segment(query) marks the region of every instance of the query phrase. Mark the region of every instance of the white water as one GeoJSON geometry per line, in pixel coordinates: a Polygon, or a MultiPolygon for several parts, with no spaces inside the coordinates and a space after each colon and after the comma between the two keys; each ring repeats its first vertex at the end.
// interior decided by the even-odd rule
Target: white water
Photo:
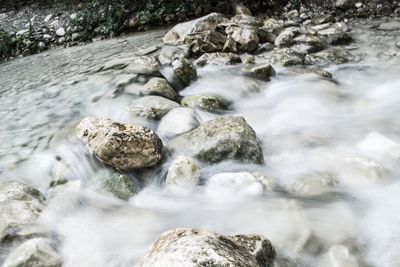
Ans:
{"type": "MultiPolygon", "coordinates": [[[[364,39],[371,35],[358,34],[360,51],[368,55],[359,63],[327,68],[333,73],[334,80],[323,79],[313,74],[295,75],[286,69],[277,69],[277,77],[267,84],[239,76],[236,67],[207,67],[199,70],[199,80],[183,91],[184,95],[207,93],[219,94],[233,101],[233,109],[225,114],[243,116],[254,129],[262,144],[266,165],[258,166],[227,162],[211,166],[201,166],[201,177],[205,181],[214,174],[226,172],[260,172],[271,178],[271,189],[263,193],[256,189],[240,186],[229,190],[218,186],[200,186],[189,192],[165,190],[159,184],[172,158],[168,157],[161,169],[148,173],[133,173],[137,178],[146,177],[149,181],[141,192],[126,202],[95,192],[91,177],[103,168],[87,155],[87,150],[74,138],[73,125],[83,117],[89,115],[106,116],[120,121],[144,123],[126,115],[125,109],[132,97],[125,95],[115,98],[104,97],[94,103],[85,99],[104,94],[108,90],[107,81],[95,91],[84,84],[79,87],[85,94],[72,97],[80,104],[79,113],[64,111],[70,118],[56,144],[41,152],[33,153],[28,160],[5,173],[3,178],[16,177],[44,190],[50,180],[49,172],[55,161],[55,155],[61,155],[72,168],[70,188],[58,194],[48,192],[49,205],[39,220],[41,230],[52,232],[59,242],[58,249],[63,258],[65,266],[132,266],[145,252],[158,235],[168,229],[179,227],[196,227],[227,234],[251,233],[262,234],[269,238],[279,253],[304,260],[307,266],[328,266],[322,262],[332,245],[345,245],[357,260],[359,266],[372,266],[387,267],[400,266],[399,240],[400,236],[400,185],[399,181],[400,163],[400,70],[399,59],[376,56],[385,46],[370,46],[364,39]],[[290,191],[303,177],[312,175],[322,177],[332,177],[334,186],[326,187],[321,195],[310,196],[290,191]]],[[[219,115],[198,111],[198,120],[204,121],[219,115]]],[[[54,100],[60,103],[54,110],[64,113],[60,95],[55,95],[54,100]]],[[[338,264],[334,267],[352,267],[357,265],[338,264]]],[[[145,123],[155,129],[157,123],[145,123]]]]}

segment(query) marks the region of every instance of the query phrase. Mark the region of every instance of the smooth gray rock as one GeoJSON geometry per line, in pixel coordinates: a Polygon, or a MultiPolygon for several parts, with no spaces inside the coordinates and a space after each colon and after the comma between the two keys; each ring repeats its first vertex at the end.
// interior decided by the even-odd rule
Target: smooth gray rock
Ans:
{"type": "Polygon", "coordinates": [[[179,107],[173,109],[166,114],[161,120],[158,127],[157,132],[160,136],[170,138],[175,136],[181,134],[188,132],[198,127],[200,124],[196,118],[195,114],[193,109],[185,107],[179,107]]]}
{"type": "Polygon", "coordinates": [[[248,125],[244,118],[240,117],[221,117],[205,122],[199,127],[189,132],[174,138],[171,142],[171,146],[178,152],[193,156],[204,162],[211,163],[216,163],[225,160],[237,160],[257,164],[263,164],[264,160],[262,150],[253,129],[248,125]]]}
{"type": "Polygon", "coordinates": [[[242,69],[242,70],[244,73],[245,74],[262,80],[269,81],[271,77],[275,76],[276,74],[275,69],[269,64],[260,64],[262,65],[251,66],[253,65],[248,65],[243,68],[242,69]]]}
{"type": "Polygon", "coordinates": [[[166,113],[175,108],[181,106],[175,102],[160,96],[156,96],[150,95],[152,96],[145,96],[138,99],[133,102],[131,106],[128,107],[129,112],[137,116],[157,120],[162,118],[166,113]]]}
{"type": "Polygon", "coordinates": [[[25,227],[33,224],[44,207],[45,201],[44,196],[37,190],[20,182],[12,181],[0,183],[0,242],[18,237],[19,236],[18,232],[25,227]]]}
{"type": "Polygon", "coordinates": [[[61,259],[57,252],[52,248],[51,243],[48,239],[40,238],[36,238],[27,241],[23,243],[10,253],[1,267],[61,267],[62,263],[61,259]]]}
{"type": "Polygon", "coordinates": [[[140,262],[137,266],[144,267],[161,266],[178,267],[182,266],[189,267],[211,266],[232,267],[270,267],[275,255],[269,241],[263,237],[255,238],[251,235],[247,236],[242,236],[230,237],[207,231],[195,229],[175,229],[163,233],[152,246],[149,251],[140,262]],[[255,248],[260,245],[262,248],[255,248]],[[266,240],[264,242],[259,240],[266,240]]]}
{"type": "Polygon", "coordinates": [[[96,157],[102,161],[118,169],[126,170],[127,169],[135,169],[153,166],[161,161],[163,147],[162,142],[155,132],[149,128],[137,125],[119,123],[108,119],[102,119],[91,117],[87,117],[81,121],[77,127],[78,137],[82,139],[89,147],[96,157]]]}
{"type": "Polygon", "coordinates": [[[184,156],[178,156],[169,166],[165,181],[165,186],[170,186],[184,188],[192,188],[196,186],[199,182],[200,174],[200,170],[196,162],[193,158],[184,156]]]}
{"type": "Polygon", "coordinates": [[[177,94],[175,90],[168,84],[167,80],[166,80],[162,78],[155,77],[151,79],[143,86],[143,90],[141,91],[141,95],[154,95],[164,97],[168,99],[173,100],[177,98],[177,94]]]}
{"type": "Polygon", "coordinates": [[[138,187],[127,174],[111,170],[100,171],[100,172],[96,173],[95,177],[92,178],[98,186],[99,191],[102,191],[110,193],[116,197],[123,200],[127,200],[140,191],[138,187]]]}
{"type": "Polygon", "coordinates": [[[379,25],[378,29],[380,30],[387,31],[395,31],[400,30],[400,22],[396,21],[392,21],[392,22],[383,23],[379,25]]]}

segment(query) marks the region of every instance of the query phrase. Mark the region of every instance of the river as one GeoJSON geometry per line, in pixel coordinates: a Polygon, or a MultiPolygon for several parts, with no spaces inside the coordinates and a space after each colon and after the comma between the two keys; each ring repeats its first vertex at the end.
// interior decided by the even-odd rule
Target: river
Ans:
{"type": "MultiPolygon", "coordinates": [[[[151,243],[165,230],[180,227],[196,227],[226,234],[255,233],[267,236],[279,253],[300,259],[307,266],[324,266],[323,260],[327,253],[350,253],[356,258],[359,266],[391,267],[400,265],[399,244],[400,207],[398,203],[400,194],[400,93],[400,57],[396,56],[400,51],[394,44],[400,39],[400,32],[382,32],[371,28],[372,22],[366,20],[352,24],[355,42],[350,45],[357,62],[324,68],[333,74],[332,80],[314,74],[294,72],[289,68],[276,67],[277,75],[268,83],[252,80],[239,74],[237,66],[208,66],[198,69],[198,80],[182,91],[182,95],[205,93],[216,93],[232,101],[231,109],[219,115],[197,110],[196,115],[200,123],[222,115],[242,115],[253,128],[261,142],[266,165],[258,166],[229,161],[210,166],[201,165],[201,178],[205,180],[214,174],[232,172],[261,172],[270,178],[270,188],[262,194],[251,188],[198,187],[195,191],[185,192],[164,190],[159,185],[172,158],[168,157],[161,167],[149,172],[132,174],[145,187],[127,202],[96,192],[91,178],[104,168],[95,162],[75,136],[74,127],[85,116],[107,117],[121,122],[136,123],[157,129],[157,122],[145,121],[132,117],[125,110],[135,97],[126,93],[115,94],[116,76],[111,72],[98,74],[94,70],[101,64],[113,58],[142,53],[148,47],[161,46],[161,39],[166,30],[162,29],[66,49],[57,49],[24,58],[19,58],[0,65],[0,180],[16,179],[28,183],[45,192],[51,180],[51,172],[57,157],[63,158],[71,168],[70,188],[52,197],[47,193],[49,203],[39,219],[38,226],[43,232],[51,233],[58,241],[58,249],[63,258],[65,266],[131,266],[146,252],[151,243]]],[[[0,249],[0,263],[10,249],[0,249]]],[[[337,265],[344,267],[357,265],[337,265]]]]}

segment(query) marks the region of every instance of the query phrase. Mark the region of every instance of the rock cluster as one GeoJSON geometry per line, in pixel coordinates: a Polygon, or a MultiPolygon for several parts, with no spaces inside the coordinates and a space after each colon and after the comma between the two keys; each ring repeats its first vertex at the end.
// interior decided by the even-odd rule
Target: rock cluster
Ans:
{"type": "Polygon", "coordinates": [[[173,267],[182,266],[192,267],[207,266],[217,266],[258,267],[271,267],[275,256],[275,251],[269,240],[262,236],[256,235],[248,235],[226,236],[219,234],[202,230],[194,229],[175,229],[163,233],[153,245],[138,266],[144,267],[151,266],[169,266],[173,267]]]}
{"type": "MultiPolygon", "coordinates": [[[[345,22],[337,22],[333,16],[323,15],[311,17],[306,13],[301,14],[295,10],[287,13],[285,21],[272,18],[263,20],[248,14],[238,14],[229,20],[221,14],[213,13],[195,20],[179,24],[174,27],[165,35],[163,40],[165,44],[174,45],[186,44],[192,56],[199,57],[195,63],[201,66],[208,64],[234,64],[242,61],[236,54],[245,53],[261,54],[260,57],[266,58],[270,63],[281,64],[285,66],[300,65],[324,64],[325,62],[339,64],[349,61],[352,55],[342,48],[333,48],[337,45],[349,44],[352,40],[349,28],[345,22]]],[[[267,79],[275,73],[270,71],[266,73],[267,79]]]]}

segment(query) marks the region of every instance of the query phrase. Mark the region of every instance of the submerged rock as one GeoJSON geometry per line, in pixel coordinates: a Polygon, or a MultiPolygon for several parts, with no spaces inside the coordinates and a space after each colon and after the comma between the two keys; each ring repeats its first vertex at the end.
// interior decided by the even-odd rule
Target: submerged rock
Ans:
{"type": "Polygon", "coordinates": [[[198,127],[200,124],[196,118],[195,114],[193,109],[185,107],[179,107],[175,108],[166,114],[162,119],[159,124],[157,131],[161,136],[169,138],[181,134],[188,132],[198,127]]]}
{"type": "Polygon", "coordinates": [[[153,166],[161,161],[162,157],[162,151],[163,147],[162,142],[155,132],[149,128],[137,125],[119,123],[108,119],[102,119],[91,117],[87,117],[81,121],[77,127],[78,135],[89,147],[98,159],[116,168],[124,170],[129,169],[135,169],[153,166]]]}
{"type": "Polygon", "coordinates": [[[319,267],[334,267],[338,266],[349,267],[357,267],[361,266],[358,263],[356,258],[352,255],[351,254],[348,248],[342,245],[333,245],[335,246],[330,247],[329,251],[322,258],[318,266],[319,267]]]}
{"type": "Polygon", "coordinates": [[[176,45],[184,43],[186,37],[190,34],[201,32],[208,30],[214,30],[217,26],[219,24],[227,20],[222,14],[216,13],[212,13],[208,15],[191,21],[183,23],[178,24],[175,26],[164,36],[163,41],[165,44],[169,44],[176,45]]]}
{"type": "Polygon", "coordinates": [[[42,238],[37,238],[26,241],[22,244],[12,251],[3,264],[2,267],[60,267],[62,264],[60,256],[57,253],[52,247],[49,240],[42,238]]]}
{"type": "Polygon", "coordinates": [[[216,163],[221,161],[230,159],[243,161],[258,164],[263,164],[264,160],[262,150],[253,129],[248,125],[244,118],[240,117],[222,117],[205,122],[199,127],[189,132],[175,138],[171,142],[172,147],[177,151],[182,151],[188,154],[196,157],[202,161],[210,163],[216,163]]]}
{"type": "Polygon", "coordinates": [[[37,190],[29,186],[19,182],[13,181],[8,182],[0,182],[0,242],[18,237],[20,232],[24,227],[32,225],[35,221],[44,207],[45,200],[43,195],[37,190]]]}
{"type": "Polygon", "coordinates": [[[137,186],[127,174],[122,173],[115,171],[106,171],[98,173],[95,178],[94,176],[95,181],[98,185],[100,191],[104,191],[110,193],[116,197],[123,200],[127,200],[137,193],[140,190],[137,186]]]}
{"type": "Polygon", "coordinates": [[[142,117],[149,119],[159,119],[163,117],[166,113],[175,108],[181,106],[175,102],[165,98],[158,96],[145,96],[136,100],[128,109],[131,113],[137,116],[142,117]]]}
{"type": "Polygon", "coordinates": [[[206,192],[211,195],[221,196],[222,193],[238,195],[259,195],[263,193],[264,189],[263,183],[250,173],[244,172],[233,172],[231,173],[222,173],[216,174],[210,177],[207,182],[206,187],[206,192]]]}
{"type": "Polygon", "coordinates": [[[184,106],[192,107],[193,108],[200,108],[211,112],[219,110],[225,110],[229,107],[230,103],[229,101],[223,98],[218,96],[206,95],[196,95],[194,96],[186,96],[182,98],[181,103],[184,106]]]}
{"type": "Polygon", "coordinates": [[[273,248],[268,240],[260,236],[256,239],[254,235],[246,235],[230,237],[207,231],[195,229],[175,229],[163,233],[153,245],[138,266],[144,267],[151,266],[163,266],[176,267],[180,266],[191,267],[209,266],[238,267],[270,267],[275,255],[273,248]]]}
{"type": "Polygon", "coordinates": [[[200,170],[195,160],[189,157],[183,156],[179,156],[173,161],[169,167],[168,172],[166,176],[165,182],[166,186],[176,186],[186,188],[191,188],[195,186],[199,183],[200,174],[200,170]]]}

